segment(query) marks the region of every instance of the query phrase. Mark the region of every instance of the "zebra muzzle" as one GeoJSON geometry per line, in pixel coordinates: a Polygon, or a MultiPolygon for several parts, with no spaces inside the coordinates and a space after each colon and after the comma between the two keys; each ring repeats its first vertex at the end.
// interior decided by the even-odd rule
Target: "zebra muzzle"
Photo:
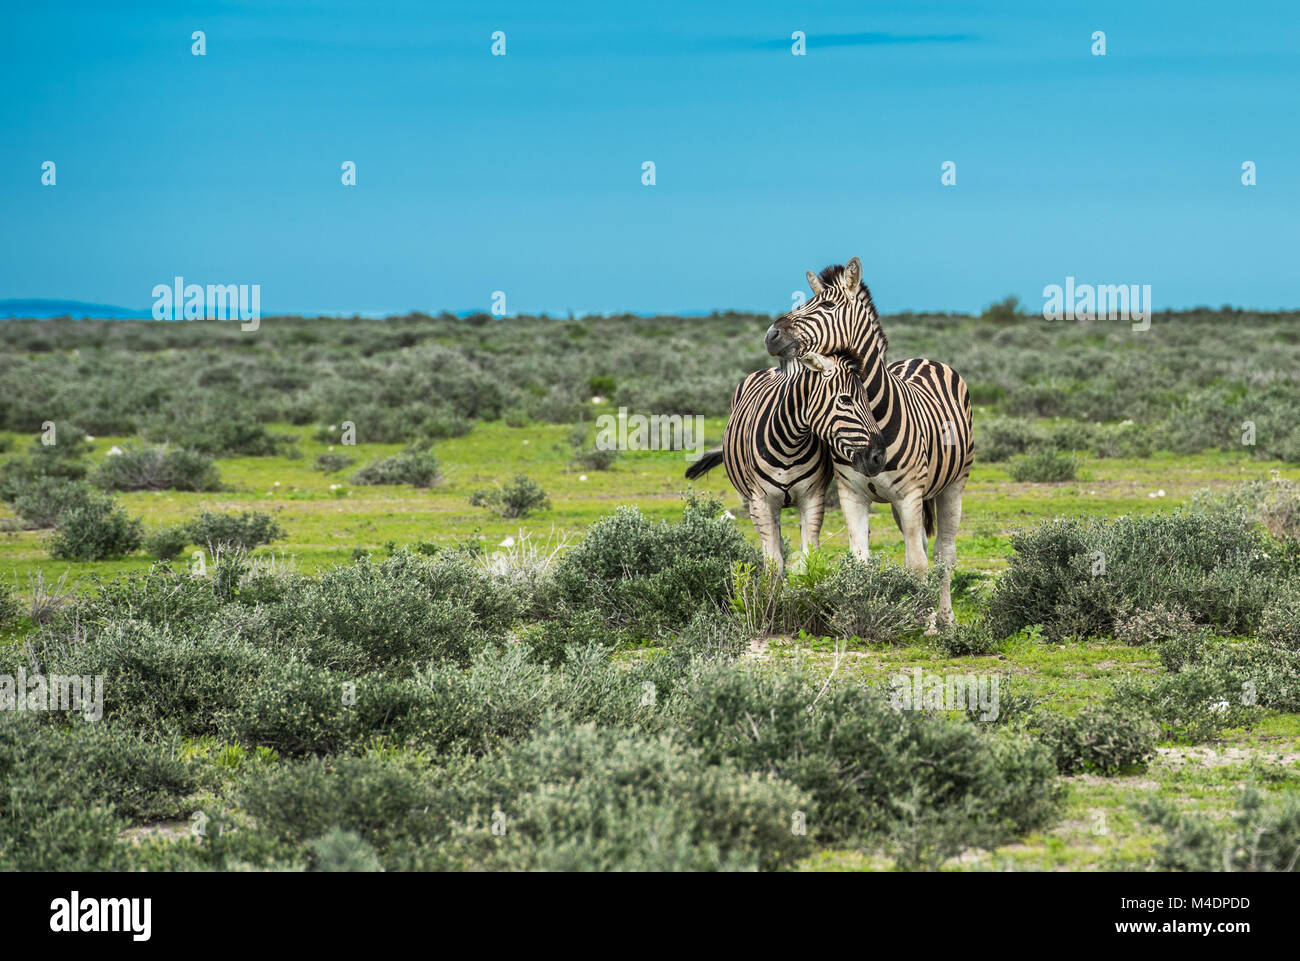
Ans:
{"type": "Polygon", "coordinates": [[[873,447],[856,451],[852,459],[852,464],[855,471],[869,477],[877,475],[884,470],[886,461],[886,450],[882,447],[873,447]]]}
{"type": "Polygon", "coordinates": [[[792,352],[795,345],[794,339],[788,334],[772,324],[765,335],[764,344],[770,355],[775,356],[792,352]]]}

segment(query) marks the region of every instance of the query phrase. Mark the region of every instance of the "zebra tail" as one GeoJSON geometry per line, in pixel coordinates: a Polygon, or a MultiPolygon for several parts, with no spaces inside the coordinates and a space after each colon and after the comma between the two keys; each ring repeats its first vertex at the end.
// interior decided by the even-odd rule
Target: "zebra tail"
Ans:
{"type": "Polygon", "coordinates": [[[699,478],[723,462],[724,456],[721,448],[704,453],[701,458],[686,469],[685,478],[692,480],[699,478]]]}
{"type": "Polygon", "coordinates": [[[933,499],[923,501],[923,522],[925,535],[928,540],[933,536],[935,528],[935,503],[933,499]]]}

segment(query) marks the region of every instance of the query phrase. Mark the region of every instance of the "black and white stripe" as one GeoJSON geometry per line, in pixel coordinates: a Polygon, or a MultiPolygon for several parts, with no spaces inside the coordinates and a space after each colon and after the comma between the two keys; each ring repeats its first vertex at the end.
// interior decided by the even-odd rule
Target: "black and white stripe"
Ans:
{"type": "Polygon", "coordinates": [[[735,390],[721,450],[709,452],[686,472],[687,479],[697,478],[721,462],[734,486],[745,500],[769,561],[781,569],[780,511],[792,506],[799,510],[804,552],[816,548],[824,514],[825,495],[835,469],[875,474],[884,466],[884,441],[872,417],[856,364],[845,357],[826,362],[816,357],[785,372],[775,367],[748,375],[735,390]]]}
{"type": "MultiPolygon", "coordinates": [[[[777,320],[768,331],[766,345],[787,370],[811,356],[844,357],[858,366],[867,398],[886,445],[885,468],[874,479],[838,468],[836,473],[853,551],[867,556],[867,520],[870,501],[889,503],[904,537],[908,567],[918,572],[927,569],[926,540],[935,533],[934,559],[950,573],[955,560],[955,535],[960,519],[962,493],[974,461],[970,395],[964,380],[948,365],[923,358],[886,362],[888,343],[868,289],[862,281],[861,262],[855,257],[845,266],[829,266],[818,275],[806,274],[814,296],[800,307],[777,320]]],[[[947,622],[952,623],[949,576],[944,578],[938,614],[947,622]]]]}

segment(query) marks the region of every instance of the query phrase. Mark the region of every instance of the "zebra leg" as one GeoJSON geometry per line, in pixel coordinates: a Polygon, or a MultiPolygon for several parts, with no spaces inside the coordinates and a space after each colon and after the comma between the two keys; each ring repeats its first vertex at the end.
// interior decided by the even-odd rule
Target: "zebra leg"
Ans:
{"type": "Polygon", "coordinates": [[[802,550],[805,555],[819,547],[819,535],[823,524],[825,507],[825,491],[809,490],[799,504],[802,550]]]}
{"type": "Polygon", "coordinates": [[[896,505],[896,516],[903,536],[905,549],[905,564],[908,570],[915,574],[924,576],[928,569],[923,509],[923,501],[919,493],[909,496],[900,504],[896,505]]]}
{"type": "Polygon", "coordinates": [[[860,492],[852,482],[848,482],[841,476],[837,475],[841,508],[845,519],[851,552],[856,556],[864,560],[869,559],[869,537],[870,499],[860,492]]]}
{"type": "Polygon", "coordinates": [[[953,483],[935,497],[936,519],[936,534],[933,550],[933,561],[944,568],[938,612],[938,619],[945,627],[955,622],[951,599],[951,578],[956,559],[955,537],[960,523],[965,479],[953,483]]]}
{"type": "Polygon", "coordinates": [[[784,563],[782,552],[780,524],[781,500],[773,501],[764,495],[760,494],[749,499],[749,512],[761,540],[766,561],[770,565],[774,566],[778,573],[783,573],[784,563]]]}
{"type": "MultiPolygon", "coordinates": [[[[905,567],[916,576],[923,577],[928,571],[929,563],[927,558],[923,500],[919,492],[895,505],[895,515],[904,539],[905,553],[905,567]]],[[[935,615],[933,611],[927,621],[927,633],[935,633],[935,615]]]]}

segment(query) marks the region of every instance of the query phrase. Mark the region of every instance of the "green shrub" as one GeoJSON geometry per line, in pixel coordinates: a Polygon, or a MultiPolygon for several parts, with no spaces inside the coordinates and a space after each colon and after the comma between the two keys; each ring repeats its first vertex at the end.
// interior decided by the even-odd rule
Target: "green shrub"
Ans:
{"type": "Polygon", "coordinates": [[[1193,497],[1193,504],[1207,512],[1241,513],[1258,522],[1278,541],[1293,543],[1300,542],[1300,483],[1281,477],[1279,471],[1272,471],[1268,480],[1250,480],[1225,490],[1205,489],[1197,492],[1193,497]]]}
{"type": "Polygon", "coordinates": [[[300,866],[314,870],[355,869],[362,866],[399,870],[691,869],[776,867],[788,863],[808,842],[791,831],[792,787],[700,765],[681,747],[634,735],[555,726],[542,736],[479,763],[453,756],[432,772],[419,754],[382,751],[359,757],[308,760],[258,769],[240,787],[237,802],[246,814],[239,830],[219,830],[233,820],[228,812],[214,812],[201,855],[213,868],[300,866]],[[493,824],[506,824],[504,836],[490,833],[493,824]]]}
{"type": "Polygon", "coordinates": [[[339,453],[326,452],[318,455],[314,465],[314,469],[325,473],[334,473],[342,470],[355,462],[355,458],[339,453]]]}
{"type": "Polygon", "coordinates": [[[1300,653],[1269,643],[1246,642],[1229,644],[1206,650],[1199,659],[1189,662],[1217,675],[1222,679],[1227,695],[1233,695],[1238,702],[1248,707],[1252,704],[1290,713],[1300,712],[1300,653]]]}
{"type": "Polygon", "coordinates": [[[824,603],[829,612],[829,627],[835,635],[860,638],[869,642],[892,642],[923,627],[937,600],[938,572],[933,567],[926,577],[917,577],[902,566],[883,563],[878,557],[865,561],[850,554],[825,584],[824,603]]]}
{"type": "Polygon", "coordinates": [[[1109,701],[1119,716],[1146,715],[1159,725],[1161,738],[1187,743],[1200,743],[1211,739],[1224,730],[1248,724],[1258,716],[1258,709],[1251,703],[1243,703],[1248,697],[1230,674],[1209,664],[1185,666],[1179,673],[1162,675],[1151,681],[1125,678],[1115,682],[1109,701]]]}
{"type": "Polygon", "coordinates": [[[566,721],[662,728],[663,709],[646,696],[646,684],[659,676],[651,669],[626,670],[610,660],[607,648],[572,649],[563,666],[553,670],[535,662],[522,645],[511,645],[504,651],[489,647],[479,651],[467,669],[449,661],[429,663],[407,678],[358,675],[292,662],[273,665],[264,676],[249,683],[238,704],[226,715],[225,734],[240,743],[263,746],[289,756],[350,752],[378,744],[446,756],[459,753],[481,754],[530,733],[549,715],[566,721]]]}
{"type": "Polygon", "coordinates": [[[122,870],[127,864],[123,846],[117,842],[118,833],[130,823],[185,814],[180,801],[195,788],[193,776],[177,758],[172,743],[144,743],[100,723],[79,723],[66,730],[46,723],[30,715],[0,710],[0,779],[6,786],[0,793],[0,820],[7,828],[0,832],[0,871],[122,870]]]}
{"type": "Polygon", "coordinates": [[[605,471],[610,470],[621,454],[617,449],[597,446],[587,446],[590,432],[588,422],[584,421],[574,426],[569,438],[574,462],[583,468],[590,470],[605,471]]]}
{"type": "Polygon", "coordinates": [[[441,726],[435,713],[437,706],[423,687],[411,681],[351,675],[308,664],[292,662],[274,664],[266,673],[251,681],[226,721],[226,734],[240,743],[269,748],[284,756],[325,755],[355,750],[377,739],[399,744],[424,742],[441,726]]]}
{"type": "Polygon", "coordinates": [[[22,607],[9,584],[5,582],[0,582],[0,630],[7,628],[19,619],[22,613],[22,607]]]}
{"type": "Polygon", "coordinates": [[[613,399],[617,391],[617,382],[615,377],[607,375],[596,375],[588,379],[588,387],[593,394],[602,396],[608,401],[613,399]]]}
{"type": "Polygon", "coordinates": [[[559,595],[574,608],[595,608],[611,622],[648,630],[681,628],[705,603],[715,608],[729,602],[732,563],[755,563],[758,556],[716,498],[689,496],[679,524],[653,524],[636,508],[622,507],[591,524],[582,540],[560,558],[554,577],[559,595]]]}
{"type": "Polygon", "coordinates": [[[1195,624],[1187,610],[1180,606],[1170,606],[1157,602],[1149,607],[1135,611],[1117,620],[1115,626],[1115,640],[1130,646],[1156,646],[1186,637],[1202,634],[1204,629],[1195,624]]]}
{"type": "Polygon", "coordinates": [[[559,387],[552,387],[550,391],[543,396],[532,399],[526,408],[526,415],[532,420],[558,424],[572,423],[585,415],[587,404],[570,389],[559,387]]]}
{"type": "Polygon", "coordinates": [[[214,593],[211,579],[194,577],[187,571],[178,571],[166,563],[156,563],[144,571],[130,573],[106,583],[96,580],[94,592],[80,598],[74,609],[75,621],[88,631],[116,622],[140,621],[160,627],[173,627],[179,630],[189,630],[207,625],[220,609],[223,603],[214,593]]]}
{"type": "Polygon", "coordinates": [[[383,869],[377,853],[371,845],[354,832],[331,827],[326,833],[309,844],[314,869],[323,872],[375,872],[383,869]]]}
{"type": "Polygon", "coordinates": [[[93,475],[93,482],[103,489],[113,491],[164,490],[193,491],[216,491],[222,489],[219,472],[211,457],[194,451],[163,446],[143,446],[127,445],[120,454],[108,457],[99,465],[93,475]]]}
{"type": "Polygon", "coordinates": [[[1167,638],[1159,644],[1158,655],[1163,666],[1172,673],[1177,673],[1189,665],[1200,661],[1206,656],[1211,635],[1203,629],[1167,638]]]}
{"type": "Polygon", "coordinates": [[[633,619],[639,621],[642,631],[654,633],[688,623],[701,609],[720,603],[724,594],[730,566],[726,561],[716,558],[680,558],[665,569],[633,582],[626,582],[615,587],[613,609],[637,612],[633,619]]]}
{"type": "Polygon", "coordinates": [[[81,481],[42,475],[23,488],[13,501],[14,511],[34,528],[53,528],[62,515],[71,510],[88,507],[103,500],[90,486],[81,481]]]}
{"type": "Polygon", "coordinates": [[[433,453],[418,446],[407,448],[398,454],[380,459],[360,469],[353,475],[352,482],[361,485],[390,485],[409,484],[418,488],[429,488],[440,482],[439,464],[433,453]]]}
{"type": "Polygon", "coordinates": [[[1262,613],[1258,635],[1260,640],[1294,652],[1300,652],[1300,587],[1289,585],[1278,592],[1262,613]]]}
{"type": "Polygon", "coordinates": [[[62,512],[50,543],[50,554],[53,559],[75,561],[96,561],[120,557],[133,552],[140,547],[143,537],[143,525],[139,518],[130,518],[123,509],[106,498],[62,512]]]}
{"type": "Polygon", "coordinates": [[[272,515],[263,512],[245,511],[238,513],[221,513],[204,511],[184,525],[190,543],[205,545],[214,555],[232,548],[250,550],[287,537],[287,532],[272,515]]]}
{"type": "Polygon", "coordinates": [[[478,489],[471,493],[469,500],[470,506],[487,507],[504,518],[522,518],[536,510],[549,510],[551,505],[546,493],[539,484],[524,475],[519,474],[506,484],[493,488],[478,489]]]}
{"type": "Polygon", "coordinates": [[[56,423],[52,438],[53,442],[47,444],[44,429],[41,435],[33,440],[29,447],[31,454],[39,459],[44,457],[68,460],[76,460],[89,454],[92,448],[89,438],[85,430],[64,420],[56,423]]]}
{"type": "Polygon", "coordinates": [[[87,473],[87,468],[83,461],[62,456],[55,447],[38,447],[37,451],[27,457],[13,457],[0,464],[0,499],[11,503],[26,490],[43,479],[74,481],[83,479],[87,473]]]}
{"type": "Polygon", "coordinates": [[[449,845],[450,865],[461,869],[572,871],[646,870],[673,871],[778,869],[811,851],[810,839],[796,830],[801,818],[810,815],[810,798],[793,786],[764,773],[743,773],[727,762],[708,762],[701,753],[666,736],[651,737],[586,725],[547,729],[529,741],[508,747],[481,763],[479,776],[463,791],[449,845]],[[494,825],[505,827],[504,834],[494,833],[494,825]]]}
{"type": "Polygon", "coordinates": [[[985,656],[995,653],[998,641],[991,633],[985,621],[981,619],[970,623],[955,623],[937,634],[933,640],[940,651],[949,657],[972,656],[985,656]]]}
{"type": "MultiPolygon", "coordinates": [[[[264,850],[289,857],[304,846],[312,849],[311,865],[324,869],[321,841],[334,830],[346,830],[361,838],[385,868],[401,870],[420,866],[415,850],[438,841],[447,834],[446,815],[440,810],[437,784],[410,759],[371,755],[363,757],[340,757],[326,761],[315,758],[256,771],[239,789],[238,802],[255,821],[256,831],[272,843],[264,850]]],[[[234,855],[243,855],[247,841],[231,837],[226,842],[234,855]]]]}
{"type": "Polygon", "coordinates": [[[997,708],[996,716],[979,704],[977,699],[974,704],[969,701],[965,713],[967,719],[978,726],[987,725],[1003,727],[1027,727],[1037,720],[1043,699],[1027,691],[1008,685],[1006,678],[998,678],[997,708]]]}
{"type": "Polygon", "coordinates": [[[535,729],[547,711],[563,711],[571,699],[562,694],[564,674],[547,668],[531,659],[523,645],[510,645],[505,651],[489,647],[477,652],[468,670],[450,662],[431,663],[418,671],[413,680],[428,698],[432,722],[424,734],[424,743],[431,750],[444,754],[454,750],[483,753],[506,741],[525,736],[535,729]]]}
{"type": "Polygon", "coordinates": [[[280,631],[307,648],[311,662],[349,672],[364,672],[411,662],[446,659],[465,664],[490,636],[501,636],[519,614],[519,599],[499,591],[493,581],[467,560],[454,554],[429,558],[401,550],[378,565],[367,560],[328,569],[285,601],[274,615],[280,631]]]}
{"type": "Polygon", "coordinates": [[[757,634],[730,610],[704,607],[697,611],[684,628],[668,641],[667,646],[679,656],[730,661],[745,653],[757,634]]]}
{"type": "Polygon", "coordinates": [[[149,533],[144,537],[143,546],[148,554],[158,560],[169,561],[179,556],[187,545],[191,542],[191,534],[188,528],[183,525],[161,528],[149,533]]]}
{"type": "Polygon", "coordinates": [[[1048,443],[1045,433],[1035,422],[1026,419],[999,417],[975,418],[976,439],[975,443],[981,462],[1005,462],[1017,455],[1044,448],[1048,443]]]}
{"type": "Polygon", "coordinates": [[[282,603],[285,598],[305,589],[310,579],[296,572],[282,562],[274,559],[249,558],[245,555],[242,559],[242,567],[232,593],[228,599],[245,608],[271,608],[282,603]]]}
{"type": "Polygon", "coordinates": [[[1081,460],[1074,455],[1051,449],[1044,449],[1016,457],[1011,463],[1009,470],[1013,479],[1020,482],[1050,483],[1074,480],[1081,460]]]}
{"type": "Polygon", "coordinates": [[[1054,520],[1012,537],[1013,554],[990,599],[989,620],[995,636],[1007,636],[1029,625],[1041,624],[1051,639],[1115,634],[1117,620],[1157,604],[1183,607],[1198,624],[1215,626],[1225,633],[1252,634],[1273,591],[1272,580],[1282,574],[1281,562],[1266,551],[1262,533],[1243,516],[1181,511],[1107,521],[1054,520]]]}
{"type": "Polygon", "coordinates": [[[586,470],[606,471],[612,470],[621,453],[617,449],[594,447],[574,450],[573,461],[586,470]]]}
{"type": "Polygon", "coordinates": [[[1163,830],[1165,839],[1157,846],[1153,868],[1162,871],[1208,872],[1213,871],[1271,871],[1294,872],[1297,866],[1296,852],[1300,849],[1300,796],[1292,791],[1272,800],[1250,784],[1243,792],[1231,818],[1217,818],[1182,811],[1176,804],[1152,798],[1144,806],[1145,817],[1163,830]]]}
{"type": "Polygon", "coordinates": [[[111,726],[131,729],[149,736],[176,734],[193,736],[220,735],[225,718],[246,698],[250,683],[267,674],[276,663],[269,653],[218,631],[158,626],[139,621],[117,620],[108,622],[77,643],[55,637],[42,637],[35,660],[50,674],[104,676],[104,718],[111,726]]]}
{"type": "Polygon", "coordinates": [[[271,436],[264,426],[256,421],[241,397],[224,397],[214,394],[200,394],[195,402],[152,414],[142,423],[142,433],[147,440],[168,444],[216,457],[247,456],[273,456],[281,449],[284,440],[271,436]]]}
{"type": "Polygon", "coordinates": [[[982,314],[982,318],[997,324],[1004,325],[1013,323],[1024,318],[1025,314],[1018,297],[1014,295],[1009,295],[1000,300],[986,306],[982,314]]]}
{"type": "Polygon", "coordinates": [[[1084,773],[1111,775],[1121,773],[1124,769],[1145,763],[1154,755],[1157,731],[1155,726],[1144,714],[1131,714],[1105,705],[1085,708],[1077,715],[1069,716],[1048,713],[1043,720],[1041,738],[1052,752],[1058,770],[1065,775],[1084,773]]]}
{"type": "Polygon", "coordinates": [[[1069,420],[1054,425],[1050,428],[1048,443],[1049,447],[1061,452],[1095,451],[1101,446],[1105,429],[1098,423],[1069,420]]]}
{"type": "Polygon", "coordinates": [[[555,618],[532,625],[530,629],[524,631],[521,639],[529,648],[531,657],[537,662],[554,666],[565,662],[571,648],[595,645],[614,647],[618,640],[618,633],[607,626],[603,617],[597,612],[590,609],[571,609],[565,605],[555,618]]]}
{"type": "Polygon", "coordinates": [[[847,683],[824,684],[799,669],[782,673],[717,666],[700,672],[676,700],[679,731],[711,761],[731,759],[743,770],[772,773],[809,791],[816,805],[807,830],[824,841],[847,842],[867,835],[889,838],[904,864],[933,864],[969,845],[987,846],[1046,822],[1057,805],[1056,770],[1045,748],[1029,742],[982,735],[971,723],[949,721],[925,712],[895,710],[882,692],[847,683]]]}

